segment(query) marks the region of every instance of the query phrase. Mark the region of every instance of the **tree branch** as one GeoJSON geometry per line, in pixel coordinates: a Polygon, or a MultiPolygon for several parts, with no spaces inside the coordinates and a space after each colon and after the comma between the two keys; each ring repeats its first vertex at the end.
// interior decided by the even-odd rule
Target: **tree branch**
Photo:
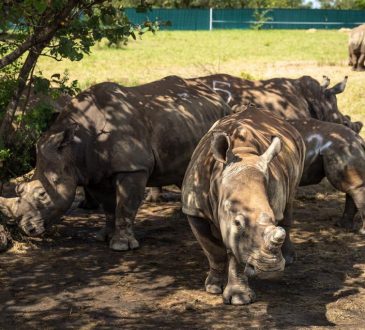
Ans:
{"type": "Polygon", "coordinates": [[[61,27],[63,22],[68,18],[72,10],[80,4],[82,4],[82,0],[70,0],[59,14],[55,15],[55,20],[48,26],[44,28],[39,28],[35,29],[33,34],[31,35],[16,49],[2,58],[0,60],[0,69],[8,65],[13,62],[21,56],[32,47],[38,44],[48,43],[53,37],[57,30],[61,27]]]}

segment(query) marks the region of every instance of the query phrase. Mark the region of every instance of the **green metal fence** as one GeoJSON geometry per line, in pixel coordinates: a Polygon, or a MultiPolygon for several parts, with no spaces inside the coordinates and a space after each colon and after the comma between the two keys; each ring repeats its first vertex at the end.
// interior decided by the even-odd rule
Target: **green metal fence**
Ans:
{"type": "MultiPolygon", "coordinates": [[[[162,27],[162,29],[177,30],[200,30],[223,29],[249,29],[255,22],[254,15],[254,9],[157,9],[144,13],[137,13],[135,9],[127,8],[126,12],[131,21],[136,24],[143,22],[147,19],[152,20],[171,21],[172,27],[162,27]]],[[[271,9],[266,16],[271,18],[263,26],[264,29],[306,29],[310,28],[323,29],[338,29],[342,27],[351,28],[361,24],[365,23],[365,10],[332,10],[310,9],[271,9]]]]}

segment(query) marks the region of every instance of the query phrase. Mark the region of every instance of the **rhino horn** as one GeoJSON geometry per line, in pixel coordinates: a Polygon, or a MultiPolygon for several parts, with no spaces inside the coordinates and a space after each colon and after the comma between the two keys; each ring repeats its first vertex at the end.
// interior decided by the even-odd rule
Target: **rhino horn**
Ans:
{"type": "Polygon", "coordinates": [[[261,162],[261,166],[263,171],[266,172],[269,164],[273,159],[273,158],[277,156],[277,154],[281,151],[282,145],[280,138],[276,137],[274,137],[270,145],[266,151],[260,156],[261,162]]]}
{"type": "Polygon", "coordinates": [[[286,234],[285,230],[281,227],[277,226],[273,230],[266,234],[267,236],[265,241],[267,242],[265,248],[270,251],[274,252],[280,249],[285,240],[286,234]]]}
{"type": "Polygon", "coordinates": [[[17,217],[18,209],[17,207],[19,198],[8,198],[0,197],[0,212],[1,212],[6,216],[10,218],[15,218],[17,217]]]}
{"type": "Polygon", "coordinates": [[[331,88],[327,90],[330,94],[337,94],[342,93],[345,89],[347,83],[348,77],[349,76],[345,76],[345,77],[342,81],[331,88]]]}
{"type": "Polygon", "coordinates": [[[323,79],[321,83],[321,87],[325,89],[329,86],[330,82],[330,80],[327,76],[323,75],[323,79]]]}

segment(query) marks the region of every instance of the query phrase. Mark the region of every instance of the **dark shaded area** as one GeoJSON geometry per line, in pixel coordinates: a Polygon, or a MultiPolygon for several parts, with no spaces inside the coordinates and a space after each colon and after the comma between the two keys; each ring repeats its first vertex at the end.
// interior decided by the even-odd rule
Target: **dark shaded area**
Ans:
{"type": "Polygon", "coordinates": [[[318,193],[311,186],[301,190],[295,204],[293,239],[297,253],[297,261],[285,271],[284,276],[277,281],[261,280],[250,281],[257,295],[257,302],[248,306],[236,307],[223,305],[221,297],[204,293],[203,284],[208,267],[205,257],[194,239],[184,215],[180,211],[180,203],[173,202],[157,204],[145,203],[139,212],[136,223],[136,234],[142,245],[139,250],[118,253],[110,250],[106,244],[95,242],[95,232],[102,226],[103,215],[77,210],[66,216],[63,223],[53,235],[33,242],[37,247],[23,253],[15,247],[0,257],[0,329],[80,328],[84,326],[90,329],[102,328],[145,329],[160,327],[185,329],[190,328],[206,329],[211,328],[246,327],[283,328],[320,326],[329,327],[333,325],[365,328],[363,298],[365,287],[365,246],[362,236],[333,227],[333,222],[340,217],[344,202],[343,196],[335,192],[327,193],[329,187],[323,185],[318,193]]]}

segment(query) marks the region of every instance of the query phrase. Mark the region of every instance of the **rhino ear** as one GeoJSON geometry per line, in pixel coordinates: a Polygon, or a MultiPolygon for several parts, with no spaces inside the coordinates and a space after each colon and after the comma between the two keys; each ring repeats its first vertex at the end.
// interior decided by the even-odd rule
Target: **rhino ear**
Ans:
{"type": "Polygon", "coordinates": [[[270,162],[278,155],[282,148],[282,144],[280,138],[276,137],[274,137],[270,145],[266,151],[260,156],[261,162],[261,164],[260,164],[264,172],[268,171],[267,170],[267,168],[270,162]]]}
{"type": "Polygon", "coordinates": [[[57,133],[54,134],[49,137],[49,145],[57,149],[65,146],[69,144],[74,141],[75,133],[75,132],[78,128],[78,124],[75,124],[65,129],[64,131],[57,133]]]}
{"type": "Polygon", "coordinates": [[[218,161],[225,164],[227,163],[227,153],[230,148],[230,140],[227,134],[223,132],[216,132],[218,133],[214,133],[213,138],[211,142],[211,150],[213,154],[213,157],[218,161]]]}
{"type": "Polygon", "coordinates": [[[345,89],[347,83],[348,77],[349,76],[345,76],[345,77],[342,82],[341,82],[337,84],[331,88],[326,90],[328,93],[333,94],[337,94],[342,93],[345,89]]]}
{"type": "Polygon", "coordinates": [[[40,147],[39,150],[47,159],[52,160],[57,159],[59,156],[58,151],[62,148],[68,145],[73,141],[74,141],[75,133],[79,126],[75,124],[67,128],[66,130],[50,135],[46,140],[40,147]]]}

